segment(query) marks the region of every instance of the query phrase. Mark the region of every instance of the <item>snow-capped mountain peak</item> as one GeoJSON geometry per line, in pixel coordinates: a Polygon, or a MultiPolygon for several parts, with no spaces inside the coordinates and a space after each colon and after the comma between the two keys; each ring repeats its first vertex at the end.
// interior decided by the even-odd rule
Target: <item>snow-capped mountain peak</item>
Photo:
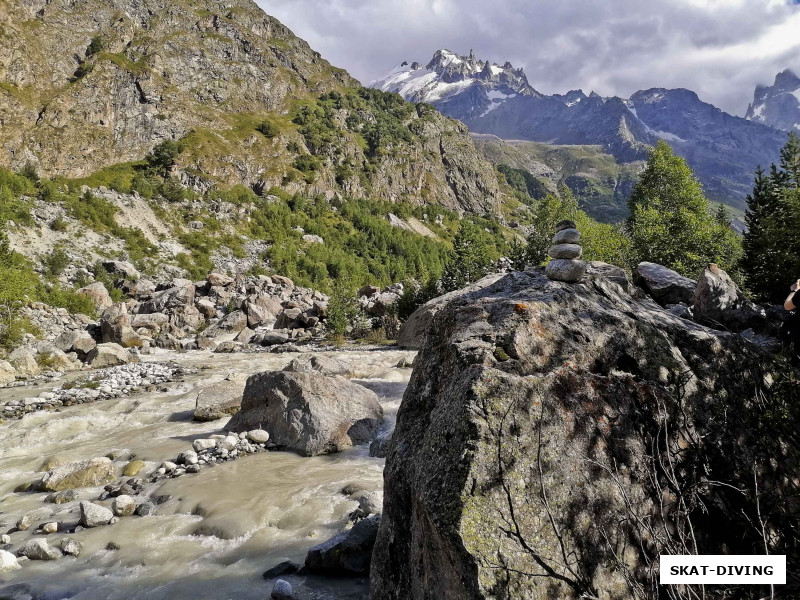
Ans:
{"type": "Polygon", "coordinates": [[[756,86],[753,102],[749,105],[745,118],[786,131],[800,131],[800,78],[792,71],[787,69],[777,75],[772,86],[756,86]]]}
{"type": "Polygon", "coordinates": [[[508,61],[502,66],[476,58],[472,50],[466,57],[446,49],[436,51],[431,59],[423,68],[419,62],[403,62],[382,78],[370,83],[370,87],[401,94],[407,100],[415,102],[440,103],[473,87],[482,91],[487,105],[502,100],[521,95],[540,97],[539,93],[530,86],[521,68],[514,68],[508,61]]]}

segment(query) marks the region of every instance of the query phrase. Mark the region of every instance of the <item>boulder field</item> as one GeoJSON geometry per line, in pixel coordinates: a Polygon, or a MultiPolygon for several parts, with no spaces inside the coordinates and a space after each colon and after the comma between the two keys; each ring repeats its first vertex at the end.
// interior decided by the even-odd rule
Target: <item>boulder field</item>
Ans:
{"type": "MultiPolygon", "coordinates": [[[[800,507],[797,500],[799,394],[796,374],[783,360],[737,334],[719,331],[673,314],[637,290],[590,270],[579,284],[551,281],[538,269],[487,277],[459,294],[439,299],[409,323],[426,323],[427,335],[417,337],[422,348],[398,414],[386,461],[383,511],[372,560],[369,591],[373,600],[410,598],[469,599],[634,598],[686,597],[687,590],[664,590],[658,583],[658,556],[667,554],[788,554],[788,572],[796,571],[800,507]]],[[[705,589],[705,598],[758,598],[770,593],[753,586],[745,590],[705,589]]],[[[691,300],[685,292],[661,301],[691,300]]]]}

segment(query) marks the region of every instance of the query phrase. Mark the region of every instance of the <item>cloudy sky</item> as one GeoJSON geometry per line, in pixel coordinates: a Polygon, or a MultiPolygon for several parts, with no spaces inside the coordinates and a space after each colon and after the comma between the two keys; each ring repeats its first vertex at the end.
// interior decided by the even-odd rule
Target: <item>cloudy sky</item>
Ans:
{"type": "Polygon", "coordinates": [[[771,83],[776,73],[788,67],[800,74],[800,0],[337,0],[256,0],[266,12],[278,18],[335,65],[345,68],[364,83],[379,77],[404,60],[426,63],[437,48],[446,48],[466,55],[472,48],[480,58],[523,66],[531,84],[541,92],[552,93],[578,88],[606,95],[628,96],[634,91],[651,87],[685,87],[695,90],[701,98],[735,114],[743,114],[757,83],[771,83]]]}

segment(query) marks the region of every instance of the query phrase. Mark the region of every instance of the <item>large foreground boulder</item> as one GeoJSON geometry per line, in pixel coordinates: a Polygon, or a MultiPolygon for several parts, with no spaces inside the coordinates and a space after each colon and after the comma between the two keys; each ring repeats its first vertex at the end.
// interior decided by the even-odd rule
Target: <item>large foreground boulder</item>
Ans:
{"type": "Polygon", "coordinates": [[[36,487],[41,491],[58,491],[84,487],[90,487],[104,485],[116,479],[116,470],[112,461],[105,456],[91,459],[67,463],[49,470],[42,478],[36,487]]]}
{"type": "Polygon", "coordinates": [[[307,456],[337,452],[351,446],[369,442],[375,438],[383,418],[383,411],[374,392],[338,376],[328,376],[316,373],[266,372],[249,376],[243,395],[241,411],[234,416],[226,426],[227,430],[239,433],[261,428],[268,432],[272,443],[307,456]]]}
{"type": "Polygon", "coordinates": [[[662,306],[682,303],[692,305],[696,282],[666,267],[655,263],[641,262],[637,266],[634,272],[634,283],[642,288],[658,303],[662,306]]]}
{"type": "Polygon", "coordinates": [[[248,375],[240,373],[233,373],[224,380],[201,389],[196,399],[196,407],[194,413],[194,421],[211,421],[232,416],[240,410],[243,393],[248,375]]]}
{"type": "MultiPolygon", "coordinates": [[[[481,280],[474,291],[454,298],[435,315],[402,402],[386,460],[383,514],[372,559],[370,598],[505,599],[599,598],[608,599],[689,597],[683,588],[672,595],[658,585],[660,554],[783,554],[788,554],[788,572],[797,572],[799,516],[796,477],[800,451],[795,441],[800,419],[800,391],[782,362],[736,335],[707,328],[674,316],[647,298],[638,300],[607,279],[595,276],[575,285],[549,281],[540,269],[481,280]]],[[[706,587],[705,598],[769,598],[770,589],[706,587]]]]}

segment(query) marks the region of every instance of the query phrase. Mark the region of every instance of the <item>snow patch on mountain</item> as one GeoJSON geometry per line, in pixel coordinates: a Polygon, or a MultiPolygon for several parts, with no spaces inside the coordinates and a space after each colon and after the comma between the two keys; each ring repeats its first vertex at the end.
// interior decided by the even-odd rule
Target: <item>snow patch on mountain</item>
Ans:
{"type": "Polygon", "coordinates": [[[502,104],[506,99],[517,97],[517,94],[507,94],[497,90],[492,90],[487,93],[487,98],[490,102],[489,105],[486,109],[480,116],[482,117],[486,115],[490,112],[494,110],[502,104]]]}
{"type": "Polygon", "coordinates": [[[685,143],[688,141],[675,134],[669,132],[663,131],[659,131],[651,130],[657,137],[666,141],[671,142],[685,143]]]}

